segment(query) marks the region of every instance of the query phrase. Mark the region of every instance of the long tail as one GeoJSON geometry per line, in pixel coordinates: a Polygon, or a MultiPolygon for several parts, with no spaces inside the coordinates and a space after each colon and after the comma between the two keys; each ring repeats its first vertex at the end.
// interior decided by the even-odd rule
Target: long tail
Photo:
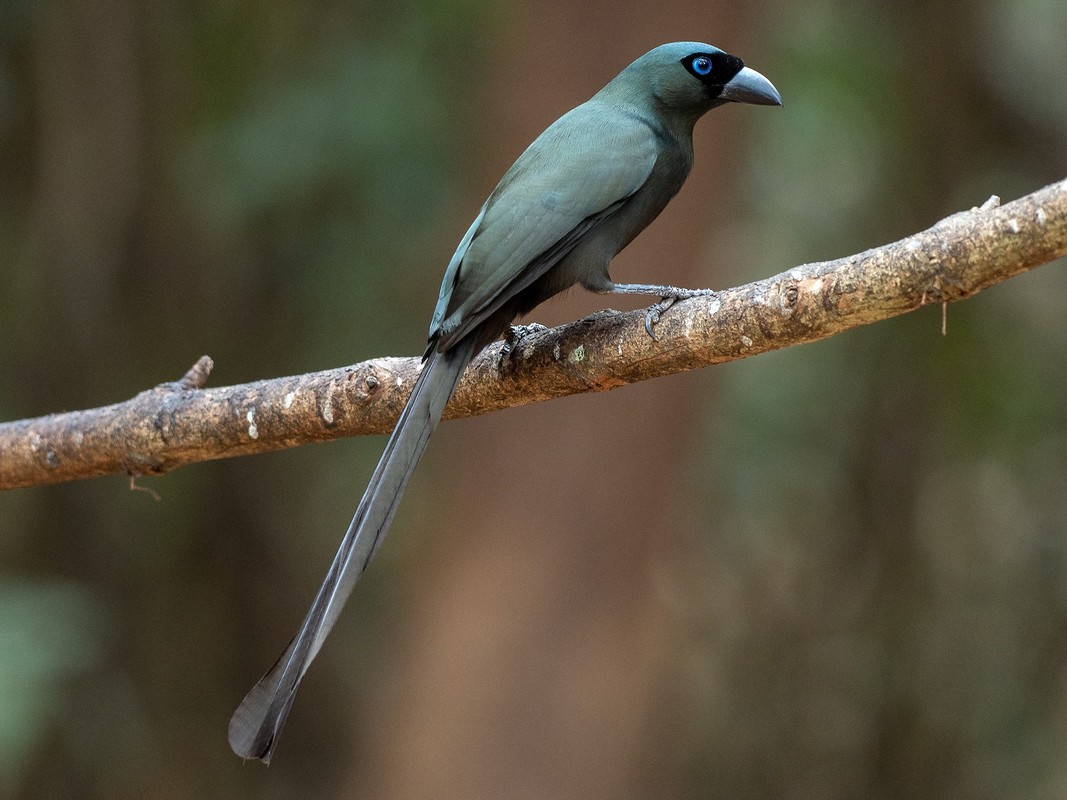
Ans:
{"type": "Polygon", "coordinates": [[[474,356],[474,337],[467,337],[445,353],[432,352],[422,370],[319,591],[299,631],[277,661],[246,696],[234,713],[229,724],[229,744],[237,755],[247,759],[256,758],[268,763],[303,676],[331,629],[358,579],[384,539],[405,487],[466,367],[474,356]]]}

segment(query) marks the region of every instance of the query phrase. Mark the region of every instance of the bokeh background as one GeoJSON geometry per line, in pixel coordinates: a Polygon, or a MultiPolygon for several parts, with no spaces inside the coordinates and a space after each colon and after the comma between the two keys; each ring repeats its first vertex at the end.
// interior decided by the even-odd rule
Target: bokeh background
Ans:
{"type": "MultiPolygon", "coordinates": [[[[687,375],[443,425],[412,484],[389,539],[306,680],[270,769],[232,757],[224,735],[231,710],[294,633],[384,444],[376,437],[185,468],[131,491],[123,476],[0,494],[0,798],[706,798],[1060,798],[1067,794],[1067,347],[1060,261],[949,309],[947,337],[937,307],[823,342],[687,375]]],[[[420,353],[444,264],[494,181],[538,132],[651,46],[675,39],[704,39],[736,53],[776,82],[786,108],[725,107],[698,125],[694,176],[664,215],[616,261],[615,278],[725,287],[894,240],[998,193],[1007,200],[1067,176],[1067,5],[1049,0],[591,1],[572,3],[423,0],[419,2],[7,0],[0,1],[0,420],[106,404],[180,375],[204,352],[215,358],[215,386],[332,367],[375,356],[420,353]]],[[[532,319],[552,325],[603,308],[606,300],[577,291],[536,311],[532,319]]]]}

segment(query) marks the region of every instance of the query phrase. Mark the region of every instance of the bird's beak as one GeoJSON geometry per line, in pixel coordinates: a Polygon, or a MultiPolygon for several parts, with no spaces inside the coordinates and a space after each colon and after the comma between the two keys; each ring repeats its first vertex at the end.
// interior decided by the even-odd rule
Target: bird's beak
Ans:
{"type": "Polygon", "coordinates": [[[737,75],[725,84],[719,97],[723,100],[749,104],[782,106],[782,101],[780,95],[771,82],[758,72],[748,67],[744,67],[737,75]]]}

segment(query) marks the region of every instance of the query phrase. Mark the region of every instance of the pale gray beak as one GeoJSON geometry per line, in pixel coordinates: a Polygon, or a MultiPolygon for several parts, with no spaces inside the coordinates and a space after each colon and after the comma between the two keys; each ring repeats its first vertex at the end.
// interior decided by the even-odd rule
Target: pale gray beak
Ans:
{"type": "Polygon", "coordinates": [[[749,104],[782,106],[782,101],[780,95],[771,82],[758,72],[748,67],[744,67],[735,77],[725,84],[719,98],[723,100],[749,104]]]}

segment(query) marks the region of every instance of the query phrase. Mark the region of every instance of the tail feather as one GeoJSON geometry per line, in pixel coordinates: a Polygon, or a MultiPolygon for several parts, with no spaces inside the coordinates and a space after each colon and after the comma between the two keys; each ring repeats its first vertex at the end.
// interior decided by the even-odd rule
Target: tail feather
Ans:
{"type": "Polygon", "coordinates": [[[278,660],[245,697],[232,716],[229,727],[229,743],[235,753],[244,758],[256,758],[268,763],[304,673],[318,652],[358,579],[378,549],[392,520],[408,480],[426,448],[427,443],[475,350],[473,338],[469,336],[447,351],[430,353],[332,563],[325,579],[299,631],[278,660]]]}

